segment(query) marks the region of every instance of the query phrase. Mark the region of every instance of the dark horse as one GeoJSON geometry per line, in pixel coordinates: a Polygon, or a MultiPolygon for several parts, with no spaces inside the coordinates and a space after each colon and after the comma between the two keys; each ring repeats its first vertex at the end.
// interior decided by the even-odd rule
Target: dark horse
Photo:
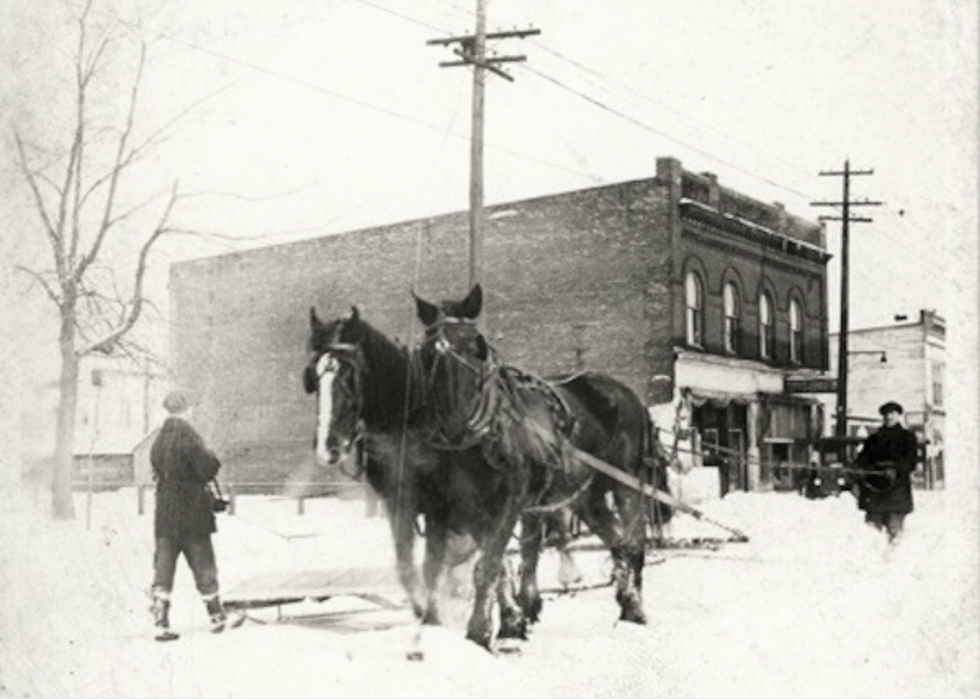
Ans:
{"type": "MultiPolygon", "coordinates": [[[[395,547],[397,572],[417,617],[425,624],[439,624],[437,584],[443,566],[447,561],[447,544],[450,532],[466,534],[478,545],[496,520],[495,505],[501,498],[498,474],[487,465],[479,447],[446,451],[435,449],[429,443],[429,430],[418,366],[409,351],[361,319],[357,309],[331,322],[323,323],[311,307],[310,359],[303,376],[306,392],[318,394],[316,453],[320,464],[334,463],[349,454],[359,440],[366,457],[365,474],[370,485],[385,501],[395,547]],[[416,522],[422,516],[426,544],[421,585],[414,560],[416,522]]],[[[527,623],[513,595],[511,578],[502,578],[497,590],[501,611],[500,637],[525,639],[527,623]]]]}
{"type": "Polygon", "coordinates": [[[504,480],[504,487],[498,490],[497,519],[483,541],[483,553],[475,572],[475,607],[468,626],[468,637],[486,646],[490,641],[493,590],[504,573],[504,550],[519,518],[522,523],[522,564],[521,605],[533,620],[542,603],[535,582],[541,534],[540,515],[568,505],[599,536],[611,552],[621,620],[646,624],[642,595],[647,510],[642,493],[594,470],[575,455],[577,449],[603,461],[646,484],[655,481],[662,488],[666,479],[655,477],[654,469],[663,469],[652,442],[652,424],[645,407],[629,387],[602,373],[585,372],[557,381],[545,381],[499,363],[475,321],[482,309],[482,289],[477,284],[463,301],[443,301],[439,306],[416,297],[417,313],[427,332],[419,352],[440,440],[449,445],[479,444],[492,470],[504,480]]]}

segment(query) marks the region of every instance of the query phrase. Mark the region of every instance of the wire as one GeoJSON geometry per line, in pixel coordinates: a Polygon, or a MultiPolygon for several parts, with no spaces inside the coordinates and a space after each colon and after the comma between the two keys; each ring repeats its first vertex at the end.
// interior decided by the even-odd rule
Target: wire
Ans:
{"type": "MultiPolygon", "coordinates": [[[[528,40],[537,47],[554,56],[583,72],[597,77],[604,81],[617,86],[651,104],[704,129],[708,130],[753,153],[770,159],[797,172],[802,176],[811,177],[811,173],[800,168],[796,165],[773,154],[760,150],[755,146],[739,139],[705,122],[692,117],[685,113],[673,108],[626,84],[609,77],[549,47],[539,40],[532,38],[528,40]]],[[[601,85],[596,84],[597,87],[611,95],[616,96],[613,91],[601,85]]]]}
{"type": "Polygon", "coordinates": [[[693,151],[711,160],[722,164],[766,183],[772,186],[804,198],[811,197],[807,193],[788,187],[739,165],[718,157],[693,144],[684,141],[658,128],[654,127],[568,85],[563,82],[528,65],[522,64],[523,69],[579,97],[587,102],[645,130],[658,135],[693,151]]]}

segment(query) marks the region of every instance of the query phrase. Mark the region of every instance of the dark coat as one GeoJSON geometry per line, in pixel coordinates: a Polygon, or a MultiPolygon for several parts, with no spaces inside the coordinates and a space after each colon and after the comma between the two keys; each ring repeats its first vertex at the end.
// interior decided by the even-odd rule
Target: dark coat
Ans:
{"type": "Polygon", "coordinates": [[[862,470],[879,471],[894,470],[894,479],[877,476],[864,476],[860,485],[859,508],[870,513],[889,513],[906,514],[912,512],[913,506],[910,477],[917,464],[917,440],[914,434],[899,424],[892,427],[884,426],[868,438],[856,461],[856,466],[862,470]]]}
{"type": "Polygon", "coordinates": [[[216,531],[211,497],[207,487],[208,483],[217,473],[221,465],[213,452],[206,448],[202,438],[185,420],[178,417],[170,417],[164,423],[152,446],[150,455],[152,467],[157,481],[154,537],[180,539],[203,537],[216,531]]]}

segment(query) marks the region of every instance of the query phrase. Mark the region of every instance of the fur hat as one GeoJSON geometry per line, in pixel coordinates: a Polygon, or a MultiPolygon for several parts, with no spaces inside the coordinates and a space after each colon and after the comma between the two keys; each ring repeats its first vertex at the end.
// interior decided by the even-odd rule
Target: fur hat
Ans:
{"type": "Polygon", "coordinates": [[[903,411],[903,407],[898,403],[893,401],[889,401],[880,406],[879,413],[883,416],[890,412],[896,412],[902,415],[903,411]]]}
{"type": "Polygon", "coordinates": [[[166,396],[163,401],[163,406],[169,413],[174,415],[182,413],[188,409],[188,402],[187,398],[183,392],[179,390],[171,390],[166,396]]]}

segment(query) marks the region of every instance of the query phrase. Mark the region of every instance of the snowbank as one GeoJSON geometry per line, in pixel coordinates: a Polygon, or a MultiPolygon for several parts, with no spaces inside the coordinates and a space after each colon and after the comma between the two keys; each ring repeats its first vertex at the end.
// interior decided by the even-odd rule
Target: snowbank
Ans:
{"type": "MultiPolygon", "coordinates": [[[[384,610],[350,598],[282,607],[280,621],[275,610],[257,611],[243,628],[217,637],[210,634],[187,568],[179,568],[174,600],[174,624],[184,636],[174,644],[152,642],[145,592],[151,577],[152,515],[137,516],[135,493],[124,491],[94,497],[91,529],[85,529],[84,497],[80,497],[78,522],[50,523],[30,499],[9,495],[0,534],[0,696],[346,696],[497,696],[911,696],[975,696],[980,690],[977,661],[980,656],[975,519],[947,510],[944,492],[920,492],[902,544],[890,550],[882,536],[866,527],[849,496],[812,502],[791,494],[738,494],[700,504],[711,517],[749,533],[751,542],[710,549],[669,550],[645,571],[646,627],[619,624],[611,587],[549,598],[542,620],[516,654],[492,655],[463,640],[465,600],[447,607],[448,627],[421,630],[422,663],[404,659],[420,631],[406,610],[384,610]]],[[[307,502],[304,515],[287,499],[242,497],[236,516],[220,516],[216,546],[224,589],[261,572],[390,565],[393,559],[386,521],[365,518],[363,503],[325,499],[307,502]]],[[[602,552],[580,552],[576,557],[589,582],[602,582],[609,573],[608,557],[602,552]]],[[[673,537],[718,536],[719,530],[682,515],[671,528],[673,537]]],[[[554,587],[558,556],[548,551],[542,561],[542,585],[554,587]]]]}

